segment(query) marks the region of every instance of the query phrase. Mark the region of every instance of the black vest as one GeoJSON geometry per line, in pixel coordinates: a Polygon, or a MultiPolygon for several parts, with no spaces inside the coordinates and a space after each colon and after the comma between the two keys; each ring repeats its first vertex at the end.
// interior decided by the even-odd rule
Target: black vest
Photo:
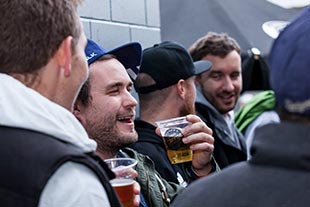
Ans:
{"type": "Polygon", "coordinates": [[[42,133],[23,129],[0,126],[0,204],[7,207],[16,206],[38,206],[41,194],[44,187],[49,179],[58,168],[67,161],[71,161],[85,165],[93,171],[97,175],[105,190],[108,196],[111,206],[121,206],[121,205],[109,181],[114,175],[100,158],[94,154],[87,154],[82,152],[71,144],[42,133]]]}

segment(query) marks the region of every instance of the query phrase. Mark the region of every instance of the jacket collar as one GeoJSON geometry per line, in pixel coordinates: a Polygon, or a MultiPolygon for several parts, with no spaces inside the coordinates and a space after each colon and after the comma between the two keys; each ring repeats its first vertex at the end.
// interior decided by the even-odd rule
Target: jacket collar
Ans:
{"type": "Polygon", "coordinates": [[[47,134],[61,140],[72,144],[86,152],[95,151],[96,147],[96,142],[88,138],[87,134],[83,127],[71,112],[59,105],[55,104],[34,90],[27,87],[19,81],[8,75],[4,74],[0,74],[0,118],[0,125],[27,129],[47,134]]]}

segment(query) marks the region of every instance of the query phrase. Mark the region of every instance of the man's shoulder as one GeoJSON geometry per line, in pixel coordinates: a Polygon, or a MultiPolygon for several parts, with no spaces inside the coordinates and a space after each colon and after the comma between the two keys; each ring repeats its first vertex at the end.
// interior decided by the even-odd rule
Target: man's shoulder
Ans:
{"type": "Polygon", "coordinates": [[[123,148],[120,152],[123,156],[132,158],[137,159],[146,157],[145,155],[140,153],[134,149],[129,147],[124,147],[126,148],[123,148]]]}
{"type": "Polygon", "coordinates": [[[177,197],[172,206],[174,207],[179,206],[201,206],[202,202],[204,204],[203,206],[209,205],[210,206],[230,206],[225,199],[221,201],[221,199],[229,197],[230,199],[237,195],[242,195],[242,193],[240,194],[241,189],[235,190],[236,186],[240,187],[239,182],[243,185],[242,181],[245,179],[240,175],[246,174],[248,170],[243,171],[245,163],[241,163],[221,171],[221,173],[215,173],[202,179],[197,180],[189,185],[188,187],[181,192],[180,196],[177,197]],[[221,198],[218,197],[219,192],[221,192],[221,198]],[[208,186],[208,188],[205,187],[208,186]],[[222,192],[228,192],[226,193],[222,192]]]}
{"type": "MultiPolygon", "coordinates": [[[[7,162],[0,163],[0,168],[3,169],[2,172],[1,182],[4,189],[10,186],[11,191],[17,194],[24,195],[24,191],[31,195],[35,202],[38,202],[43,189],[45,189],[47,183],[53,183],[52,186],[57,186],[63,183],[67,183],[65,186],[69,187],[66,177],[77,180],[78,179],[84,180],[84,176],[89,177],[94,176],[93,166],[96,165],[94,160],[77,147],[46,134],[34,131],[11,127],[5,127],[1,126],[0,129],[2,140],[6,140],[0,146],[0,155],[7,158],[7,162]],[[11,149],[6,151],[5,148],[11,149]],[[88,172],[93,171],[92,174],[88,172]],[[71,162],[77,162],[74,164],[71,162]]],[[[72,188],[80,185],[78,182],[71,182],[72,188]]],[[[98,177],[97,179],[98,184],[103,189],[98,177]]],[[[29,199],[26,195],[25,198],[20,198],[19,201],[24,201],[21,199],[29,199]]],[[[63,189],[61,188],[56,188],[56,190],[63,189]]],[[[51,203],[55,201],[47,201],[51,203]]],[[[54,194],[57,192],[53,190],[54,194]]]]}
{"type": "Polygon", "coordinates": [[[136,119],[134,122],[135,124],[135,128],[137,131],[142,130],[144,130],[155,131],[156,127],[149,123],[145,121],[140,119],[136,119]]]}
{"type": "Polygon", "coordinates": [[[209,127],[214,128],[213,123],[210,118],[211,115],[210,110],[212,110],[208,108],[208,106],[202,103],[197,102],[195,103],[196,115],[199,116],[209,127]]]}
{"type": "Polygon", "coordinates": [[[69,161],[60,166],[57,170],[48,181],[48,182],[44,188],[40,198],[40,202],[39,206],[62,206],[65,202],[67,206],[110,206],[108,197],[101,183],[95,173],[89,168],[85,165],[69,161]],[[78,196],[78,202],[76,199],[78,196]]]}

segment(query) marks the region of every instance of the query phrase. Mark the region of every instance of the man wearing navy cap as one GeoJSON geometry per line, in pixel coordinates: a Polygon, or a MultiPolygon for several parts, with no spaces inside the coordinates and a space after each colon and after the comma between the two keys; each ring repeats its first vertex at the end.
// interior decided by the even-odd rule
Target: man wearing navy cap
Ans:
{"type": "Polygon", "coordinates": [[[152,160],[145,156],[125,147],[137,141],[137,134],[134,127],[135,109],[137,102],[131,94],[133,85],[132,80],[136,77],[141,60],[141,47],[139,43],[130,43],[109,51],[106,50],[93,41],[89,39],[85,51],[89,66],[90,77],[83,86],[75,104],[74,110],[74,114],[85,128],[90,137],[98,143],[97,152],[102,159],[118,157],[130,157],[139,161],[135,169],[138,173],[137,180],[141,187],[141,206],[151,206],[162,207],[169,206],[170,202],[183,187],[177,185],[173,183],[169,183],[160,177],[156,171],[152,160]]]}
{"type": "Polygon", "coordinates": [[[208,61],[198,62],[194,64],[192,59],[189,54],[183,46],[175,42],[166,41],[144,50],[139,74],[135,82],[135,88],[138,93],[140,102],[140,119],[135,122],[136,129],[139,135],[138,142],[131,146],[139,152],[148,155],[155,163],[156,169],[166,180],[177,183],[185,186],[193,180],[208,175],[211,171],[216,169],[216,164],[212,161],[213,144],[214,140],[211,135],[211,131],[206,125],[195,113],[194,101],[196,92],[194,82],[194,76],[209,69],[212,64],[208,61]],[[155,133],[156,126],[155,122],[161,120],[178,117],[187,115],[186,120],[193,124],[183,130],[183,134],[184,138],[182,139],[184,143],[189,144],[193,152],[192,162],[173,164],[169,161],[162,137],[155,133]]]}
{"type": "Polygon", "coordinates": [[[309,193],[310,173],[310,135],[309,131],[310,127],[310,63],[309,59],[310,51],[310,8],[307,7],[283,30],[273,44],[270,54],[270,80],[271,86],[275,93],[277,108],[282,122],[278,124],[270,124],[256,130],[252,147],[252,158],[247,162],[243,162],[227,168],[222,173],[206,179],[199,181],[188,187],[175,201],[173,206],[177,207],[194,206],[249,206],[253,207],[268,206],[309,206],[310,200],[309,193]]]}

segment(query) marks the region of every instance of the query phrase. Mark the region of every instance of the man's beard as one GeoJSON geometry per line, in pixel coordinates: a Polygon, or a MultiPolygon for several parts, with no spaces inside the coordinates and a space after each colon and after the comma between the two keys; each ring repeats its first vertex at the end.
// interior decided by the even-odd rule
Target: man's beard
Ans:
{"type": "Polygon", "coordinates": [[[94,139],[97,143],[97,149],[102,152],[112,154],[115,156],[118,151],[123,148],[137,141],[138,136],[136,131],[127,134],[119,132],[116,124],[116,120],[115,116],[111,115],[109,115],[104,118],[105,119],[101,119],[101,121],[96,121],[93,123],[88,121],[86,129],[88,133],[90,138],[94,139]]]}
{"type": "Polygon", "coordinates": [[[182,108],[180,110],[180,116],[185,116],[189,114],[195,114],[195,106],[194,104],[190,104],[186,103],[187,104],[184,104],[182,108]]]}
{"type": "Polygon", "coordinates": [[[238,94],[235,92],[233,93],[229,92],[225,92],[225,91],[221,93],[220,96],[218,94],[217,97],[218,100],[218,96],[219,97],[223,95],[222,94],[224,95],[229,94],[233,95],[235,97],[235,101],[234,101],[232,106],[230,107],[220,107],[221,105],[219,102],[218,105],[214,105],[212,104],[220,113],[224,115],[226,114],[235,108],[236,105],[240,94],[236,95],[238,94]]]}

